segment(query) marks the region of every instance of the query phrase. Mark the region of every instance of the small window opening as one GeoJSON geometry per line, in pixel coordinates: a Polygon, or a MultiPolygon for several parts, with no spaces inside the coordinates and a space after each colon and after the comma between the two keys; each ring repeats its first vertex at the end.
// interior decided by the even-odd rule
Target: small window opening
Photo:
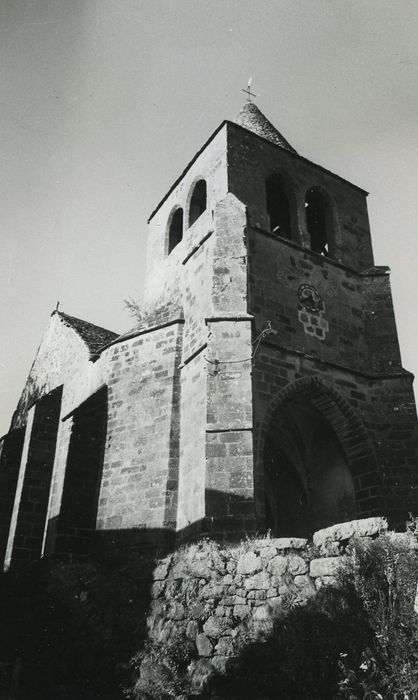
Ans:
{"type": "Polygon", "coordinates": [[[311,241],[311,248],[312,250],[325,256],[329,256],[329,244],[327,232],[328,206],[326,199],[321,193],[314,189],[308,191],[305,201],[306,222],[311,241]]]}
{"type": "Polygon", "coordinates": [[[190,203],[189,218],[189,226],[191,226],[201,215],[206,209],[207,203],[207,195],[206,180],[199,180],[196,184],[194,188],[190,203]]]}
{"type": "Polygon", "coordinates": [[[284,190],[282,181],[280,177],[273,175],[267,179],[266,186],[267,214],[268,213],[270,225],[270,231],[278,235],[287,239],[291,239],[290,210],[289,200],[284,190]]]}
{"type": "Polygon", "coordinates": [[[183,234],[183,208],[178,208],[173,214],[169,230],[169,238],[168,253],[170,254],[174,247],[182,240],[183,234]]]}

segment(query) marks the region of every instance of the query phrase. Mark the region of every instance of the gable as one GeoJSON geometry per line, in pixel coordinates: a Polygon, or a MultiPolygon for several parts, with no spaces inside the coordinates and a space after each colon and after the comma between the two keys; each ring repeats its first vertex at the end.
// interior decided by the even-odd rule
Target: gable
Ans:
{"type": "Polygon", "coordinates": [[[26,422],[28,409],[38,400],[52,391],[56,388],[65,384],[66,388],[65,392],[67,399],[71,400],[72,395],[76,392],[76,387],[87,382],[91,370],[90,357],[92,352],[118,335],[65,314],[54,312],[39,347],[11,422],[11,429],[23,426],[26,422]]]}

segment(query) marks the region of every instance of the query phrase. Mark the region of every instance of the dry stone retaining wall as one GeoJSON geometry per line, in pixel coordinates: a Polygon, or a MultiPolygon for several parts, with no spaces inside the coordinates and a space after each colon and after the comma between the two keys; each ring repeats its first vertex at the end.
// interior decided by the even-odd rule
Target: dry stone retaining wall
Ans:
{"type": "Polygon", "coordinates": [[[303,605],[321,586],[335,583],[338,570],[343,562],[346,548],[353,537],[374,538],[387,531],[387,521],[381,516],[343,523],[315,532],[312,542],[299,538],[274,538],[252,539],[236,545],[221,546],[212,541],[205,540],[189,545],[161,559],[154,571],[150,613],[148,618],[149,636],[152,641],[165,643],[183,635],[195,643],[198,657],[190,666],[191,686],[195,695],[207,690],[209,679],[216,672],[224,672],[231,658],[238,654],[240,640],[249,634],[255,636],[268,632],[272,627],[275,616],[296,605],[303,605]]]}

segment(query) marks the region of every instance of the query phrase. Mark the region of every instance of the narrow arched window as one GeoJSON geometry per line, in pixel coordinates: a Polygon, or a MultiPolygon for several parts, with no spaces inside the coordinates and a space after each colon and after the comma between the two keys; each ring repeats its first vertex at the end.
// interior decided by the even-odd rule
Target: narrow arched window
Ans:
{"type": "Polygon", "coordinates": [[[207,195],[206,180],[199,180],[196,184],[194,188],[192,196],[190,201],[189,218],[189,226],[191,226],[200,216],[206,209],[207,203],[207,195]]]}
{"type": "Polygon", "coordinates": [[[266,182],[266,197],[270,231],[278,235],[287,239],[291,239],[290,205],[288,197],[285,191],[281,177],[276,175],[271,175],[266,182]]]}
{"type": "Polygon", "coordinates": [[[172,217],[169,229],[168,244],[168,253],[170,253],[178,243],[182,240],[183,234],[183,208],[177,208],[174,213],[172,217]]]}
{"type": "Polygon", "coordinates": [[[329,234],[328,230],[329,212],[329,205],[324,195],[316,189],[311,189],[306,193],[305,204],[306,220],[307,228],[310,238],[312,250],[325,256],[329,256],[329,234]]]}

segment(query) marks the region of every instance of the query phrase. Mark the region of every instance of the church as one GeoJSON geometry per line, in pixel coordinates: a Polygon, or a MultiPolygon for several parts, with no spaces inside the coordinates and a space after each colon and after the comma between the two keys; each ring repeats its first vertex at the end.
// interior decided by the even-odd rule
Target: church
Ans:
{"type": "Polygon", "coordinates": [[[365,191],[299,154],[251,101],[246,103],[234,121],[224,120],[196,154],[150,216],[144,301],[141,321],[122,336],[57,310],[52,314],[9,428],[0,445],[0,548],[5,570],[23,566],[45,555],[73,559],[105,546],[164,546],[203,536],[235,540],[252,533],[269,531],[276,536],[306,536],[326,525],[374,515],[386,515],[391,526],[402,527],[410,512],[418,513],[418,432],[411,373],[402,368],[387,267],[374,265],[365,191]]]}

